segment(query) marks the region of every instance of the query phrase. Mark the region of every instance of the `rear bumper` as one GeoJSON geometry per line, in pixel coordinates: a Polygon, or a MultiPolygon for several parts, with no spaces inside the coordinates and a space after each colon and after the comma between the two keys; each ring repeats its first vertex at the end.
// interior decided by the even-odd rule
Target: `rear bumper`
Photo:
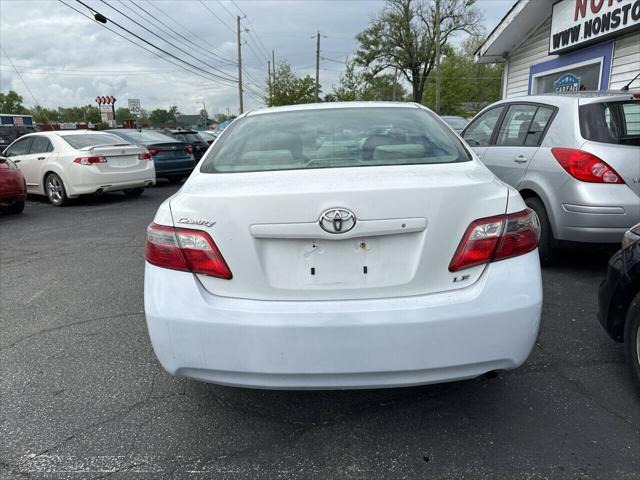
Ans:
{"type": "Polygon", "coordinates": [[[193,274],[162,269],[146,263],[145,273],[145,311],[150,337],[156,354],[163,367],[172,374],[220,384],[260,388],[305,389],[375,388],[425,384],[472,378],[492,370],[516,368],[527,359],[537,337],[541,312],[542,292],[538,253],[534,252],[490,265],[474,285],[456,291],[412,297],[339,301],[258,301],[220,297],[207,293],[193,274]]]}
{"type": "Polygon", "coordinates": [[[624,233],[632,226],[640,221],[640,199],[627,185],[591,185],[585,186],[581,184],[581,190],[577,191],[571,201],[565,201],[555,210],[556,239],[576,242],[595,243],[620,243],[624,233]]]}
{"type": "Polygon", "coordinates": [[[153,162],[147,162],[146,168],[131,171],[115,172],[102,172],[93,167],[73,165],[68,173],[65,183],[65,187],[69,197],[85,194],[91,194],[100,190],[104,192],[117,191],[132,188],[146,187],[154,185],[156,180],[155,171],[153,162]]]}

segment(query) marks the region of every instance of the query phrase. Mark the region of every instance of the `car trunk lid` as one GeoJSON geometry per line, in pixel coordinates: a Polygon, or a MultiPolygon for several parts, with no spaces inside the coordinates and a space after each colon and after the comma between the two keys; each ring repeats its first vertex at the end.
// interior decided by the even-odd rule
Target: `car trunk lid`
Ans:
{"type": "Polygon", "coordinates": [[[300,300],[353,299],[410,296],[445,291],[468,286],[479,278],[485,266],[472,267],[463,272],[451,273],[447,268],[467,227],[474,219],[505,213],[508,191],[484,166],[474,162],[462,162],[454,164],[340,168],[195,175],[170,204],[175,227],[206,230],[216,243],[232,272],[233,280],[227,280],[201,275],[197,276],[206,290],[217,295],[249,299],[300,300]],[[332,221],[327,226],[329,233],[320,226],[321,213],[337,209],[353,212],[357,220],[354,227],[347,220],[342,233],[332,233],[332,221]]]}

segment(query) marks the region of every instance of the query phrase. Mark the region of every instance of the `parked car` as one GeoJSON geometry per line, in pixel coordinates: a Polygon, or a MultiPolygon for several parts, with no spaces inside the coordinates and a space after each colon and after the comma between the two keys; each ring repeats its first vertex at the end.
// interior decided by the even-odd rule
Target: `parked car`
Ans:
{"type": "Polygon", "coordinates": [[[637,224],[626,233],[623,242],[622,249],[613,255],[609,263],[607,277],[601,285],[599,292],[599,320],[602,326],[613,339],[619,342],[624,342],[627,359],[634,378],[640,388],[640,224],[637,224]]]}
{"type": "Polygon", "coordinates": [[[210,145],[195,131],[187,130],[166,130],[165,133],[184,143],[191,145],[195,159],[199,161],[210,145]]]}
{"type": "Polygon", "coordinates": [[[202,139],[206,141],[208,145],[210,145],[214,142],[218,135],[213,133],[210,131],[201,131],[197,133],[202,139]]]}
{"type": "Polygon", "coordinates": [[[9,159],[4,157],[0,157],[0,210],[13,214],[20,213],[24,210],[26,198],[26,183],[22,174],[16,164],[9,159]]]}
{"type": "Polygon", "coordinates": [[[440,382],[474,377],[491,371],[516,368],[526,360],[537,338],[542,300],[537,218],[514,189],[499,181],[434,113],[420,105],[377,102],[347,102],[262,109],[243,115],[228,126],[181,189],[160,207],[146,233],[145,314],[153,349],[164,368],[172,374],[222,384],[259,388],[315,389],[389,387],[440,382]],[[392,124],[395,136],[373,134],[361,145],[359,136],[353,135],[353,156],[336,155],[313,136],[357,130],[392,124]]]}
{"type": "Polygon", "coordinates": [[[10,144],[15,140],[20,137],[29,133],[33,133],[38,131],[38,128],[36,126],[28,125],[21,125],[17,126],[11,125],[0,125],[0,151],[2,151],[10,144]]]}
{"type": "Polygon", "coordinates": [[[192,146],[182,141],[178,141],[173,137],[157,131],[151,130],[123,129],[106,130],[106,131],[122,138],[128,142],[143,146],[148,150],[152,157],[155,165],[156,178],[165,178],[172,182],[178,182],[190,174],[197,162],[194,157],[192,146]]]}
{"type": "Polygon", "coordinates": [[[469,121],[462,117],[458,116],[440,116],[456,133],[460,133],[469,123],[469,121]]]}
{"type": "Polygon", "coordinates": [[[542,229],[539,250],[543,263],[552,262],[556,255],[556,248],[564,242],[603,243],[618,243],[627,229],[640,220],[640,101],[629,93],[578,92],[574,94],[544,95],[515,98],[495,103],[481,112],[461,134],[484,163],[502,180],[518,189],[529,207],[535,211],[540,219],[542,229]]]}
{"type": "Polygon", "coordinates": [[[25,178],[28,192],[33,194],[46,195],[51,203],[56,206],[64,205],[69,199],[85,194],[99,194],[110,191],[123,191],[127,196],[134,197],[142,194],[145,187],[152,186],[155,182],[155,169],[149,153],[143,148],[126,142],[121,138],[107,133],[84,130],[42,132],[26,135],[13,142],[2,154],[18,165],[25,178]]]}

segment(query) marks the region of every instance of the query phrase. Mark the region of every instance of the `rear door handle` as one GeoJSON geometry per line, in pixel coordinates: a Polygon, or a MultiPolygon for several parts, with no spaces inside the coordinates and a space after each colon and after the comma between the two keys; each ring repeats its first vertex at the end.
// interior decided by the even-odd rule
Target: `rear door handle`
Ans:
{"type": "Polygon", "coordinates": [[[13,163],[20,163],[21,160],[17,159],[13,160],[12,159],[13,163]]]}
{"type": "Polygon", "coordinates": [[[45,157],[37,157],[37,160],[44,160],[47,158],[45,157]]]}
{"type": "Polygon", "coordinates": [[[519,155],[515,157],[514,160],[517,163],[525,163],[527,162],[527,158],[523,155],[519,155]]]}

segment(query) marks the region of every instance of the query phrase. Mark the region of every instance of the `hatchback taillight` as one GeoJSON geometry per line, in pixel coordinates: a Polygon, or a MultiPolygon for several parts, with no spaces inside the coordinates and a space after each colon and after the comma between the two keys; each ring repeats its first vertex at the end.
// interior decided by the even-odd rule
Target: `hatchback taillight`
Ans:
{"type": "Polygon", "coordinates": [[[87,157],[79,157],[74,159],[74,163],[75,163],[83,165],[91,165],[101,163],[107,163],[107,159],[105,157],[101,156],[91,156],[87,157]]]}
{"type": "Polygon", "coordinates": [[[232,274],[222,255],[209,235],[205,232],[197,230],[170,227],[151,223],[147,229],[145,252],[145,257],[148,262],[157,266],[170,269],[208,275],[225,279],[232,279],[232,274]]]}
{"type": "Polygon", "coordinates": [[[551,152],[560,165],[573,177],[584,182],[599,183],[624,184],[624,182],[618,173],[603,160],[591,153],[576,149],[568,148],[552,148],[551,152]]]}
{"type": "Polygon", "coordinates": [[[529,208],[516,213],[501,215],[479,219],[471,223],[467,229],[449,265],[449,271],[453,272],[478,265],[505,259],[524,254],[533,251],[538,245],[540,231],[539,222],[536,214],[529,208]]]}

